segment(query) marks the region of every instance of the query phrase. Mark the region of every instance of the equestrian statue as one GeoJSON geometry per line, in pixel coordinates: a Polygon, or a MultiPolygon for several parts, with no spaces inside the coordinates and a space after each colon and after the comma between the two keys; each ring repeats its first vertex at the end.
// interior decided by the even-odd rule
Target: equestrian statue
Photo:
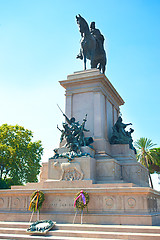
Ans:
{"type": "Polygon", "coordinates": [[[84,18],[79,14],[76,16],[76,20],[79,27],[79,30],[81,34],[81,38],[80,45],[81,43],[80,53],[76,57],[84,61],[84,70],[86,70],[86,59],[89,59],[91,63],[91,68],[97,68],[104,74],[105,72],[107,59],[106,58],[106,54],[104,48],[104,37],[101,33],[100,30],[95,28],[95,22],[91,22],[90,27],[90,29],[88,25],[88,24],[84,18]]]}

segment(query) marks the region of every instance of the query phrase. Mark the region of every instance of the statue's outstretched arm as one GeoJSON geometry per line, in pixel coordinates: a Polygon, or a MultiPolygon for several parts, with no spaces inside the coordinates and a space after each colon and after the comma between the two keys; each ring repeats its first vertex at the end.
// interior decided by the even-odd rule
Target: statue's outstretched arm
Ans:
{"type": "Polygon", "coordinates": [[[65,118],[68,124],[71,124],[70,120],[67,116],[67,115],[63,113],[63,115],[65,118]]]}
{"type": "Polygon", "coordinates": [[[84,128],[83,131],[87,132],[91,131],[84,128]]]}
{"type": "Polygon", "coordinates": [[[127,126],[132,125],[132,123],[128,123],[128,124],[125,125],[127,126]]]}
{"type": "Polygon", "coordinates": [[[62,130],[58,127],[58,123],[57,125],[57,129],[62,132],[64,131],[62,130]]]}

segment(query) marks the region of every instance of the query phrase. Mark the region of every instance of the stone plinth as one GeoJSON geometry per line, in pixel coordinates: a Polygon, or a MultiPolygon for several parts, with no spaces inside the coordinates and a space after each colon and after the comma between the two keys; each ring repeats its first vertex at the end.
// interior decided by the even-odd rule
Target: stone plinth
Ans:
{"type": "Polygon", "coordinates": [[[55,168],[54,164],[58,160],[50,158],[49,163],[48,170],[46,163],[42,173],[47,169],[48,175],[44,174],[41,174],[40,182],[48,179],[61,180],[61,176],[63,180],[80,180],[81,175],[81,171],[83,175],[82,180],[91,180],[95,183],[100,181],[104,183],[118,181],[124,180],[122,181],[133,183],[139,186],[144,187],[149,187],[148,174],[148,170],[142,165],[136,161],[119,161],[115,159],[111,158],[106,158],[102,157],[98,159],[93,158],[89,157],[76,158],[70,163],[68,168],[65,171],[64,175],[62,176],[63,172],[61,166],[62,163],[68,163],[67,159],[61,159],[63,158],[58,159],[59,164],[55,168]],[[79,168],[79,172],[77,174],[75,178],[73,174],[76,174],[77,168],[79,168]],[[70,178],[66,178],[66,174],[70,174],[70,178]]]}
{"type": "MultiPolygon", "coordinates": [[[[89,154],[93,159],[95,156],[95,150],[92,148],[87,146],[83,146],[82,148],[81,146],[81,151],[82,153],[86,153],[89,154]]],[[[62,147],[58,148],[57,152],[58,150],[58,154],[60,154],[67,153],[69,150],[70,149],[65,147],[62,147]]]]}
{"type": "Polygon", "coordinates": [[[148,171],[144,166],[137,162],[129,161],[125,161],[121,163],[122,169],[122,179],[125,181],[134,183],[138,185],[139,186],[147,187],[149,186],[148,175],[148,171]]]}
{"type": "MultiPolygon", "coordinates": [[[[124,224],[147,225],[158,225],[160,220],[160,197],[157,192],[149,188],[138,187],[132,186],[124,187],[122,183],[120,188],[117,183],[109,187],[107,184],[100,184],[95,188],[95,184],[90,183],[89,187],[83,188],[84,191],[87,191],[90,197],[90,201],[88,205],[88,212],[84,210],[84,223],[105,224],[124,224]]],[[[55,188],[42,189],[45,195],[45,200],[40,215],[40,219],[50,219],[55,221],[58,223],[72,223],[75,213],[73,205],[75,194],[81,190],[81,188],[76,188],[73,182],[70,182],[70,188],[59,188],[56,180],[55,188]]],[[[30,196],[34,190],[28,189],[13,189],[11,190],[1,190],[0,205],[0,220],[11,221],[29,221],[31,214],[28,210],[30,200],[30,196]]],[[[75,219],[78,223],[79,218],[75,219]]]]}
{"type": "Polygon", "coordinates": [[[95,158],[93,158],[89,156],[84,156],[86,157],[82,157],[76,158],[70,162],[68,162],[68,159],[61,158],[55,159],[51,158],[49,161],[48,172],[48,179],[61,180],[72,180],[70,181],[77,180],[83,180],[81,179],[87,180],[91,180],[95,181],[96,162],[95,158]]]}
{"type": "Polygon", "coordinates": [[[102,159],[97,159],[96,164],[97,162],[96,169],[96,181],[107,182],[107,181],[122,180],[122,172],[120,163],[116,160],[114,159],[100,158],[102,159]]]}
{"type": "Polygon", "coordinates": [[[116,159],[121,166],[121,177],[123,180],[137,184],[139,186],[148,187],[149,185],[148,176],[148,172],[147,168],[142,165],[138,162],[137,162],[135,153],[134,152],[132,149],[130,149],[128,144],[113,144],[115,145],[111,145],[112,156],[116,159]]]}
{"type": "Polygon", "coordinates": [[[136,161],[137,163],[136,156],[133,150],[129,148],[129,144],[112,144],[111,147],[111,154],[116,160],[121,161],[136,161]]]}
{"type": "Polygon", "coordinates": [[[87,136],[92,136],[94,139],[94,143],[93,145],[97,153],[104,153],[110,154],[111,151],[109,141],[111,134],[113,125],[117,120],[119,112],[119,106],[123,105],[124,103],[123,99],[120,96],[105,75],[100,73],[98,69],[90,69],[92,70],[81,71],[67,76],[67,80],[60,81],[61,86],[63,86],[66,90],[66,114],[69,118],[74,116],[77,120],[82,121],[86,113],[88,115],[87,117],[86,128],[90,130],[90,132],[84,134],[87,136]]]}

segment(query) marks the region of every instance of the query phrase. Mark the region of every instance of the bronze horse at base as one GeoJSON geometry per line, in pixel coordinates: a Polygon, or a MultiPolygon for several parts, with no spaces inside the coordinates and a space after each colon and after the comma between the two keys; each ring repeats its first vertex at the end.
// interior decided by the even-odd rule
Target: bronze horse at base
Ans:
{"type": "MultiPolygon", "coordinates": [[[[81,44],[80,52],[77,56],[77,58],[83,59],[84,63],[84,70],[86,70],[86,60],[89,59],[91,63],[91,68],[97,68],[103,73],[105,73],[106,64],[107,60],[106,59],[106,54],[103,45],[104,39],[103,35],[101,35],[100,31],[94,27],[93,31],[90,31],[88,24],[84,18],[79,14],[80,15],[76,16],[77,23],[79,27],[79,30],[81,34],[81,40],[80,44],[81,44]],[[98,37],[95,35],[98,34],[98,37]],[[100,39],[97,38],[100,37],[100,39]]],[[[93,22],[94,23],[93,21],[91,24],[91,26],[93,22]]]]}

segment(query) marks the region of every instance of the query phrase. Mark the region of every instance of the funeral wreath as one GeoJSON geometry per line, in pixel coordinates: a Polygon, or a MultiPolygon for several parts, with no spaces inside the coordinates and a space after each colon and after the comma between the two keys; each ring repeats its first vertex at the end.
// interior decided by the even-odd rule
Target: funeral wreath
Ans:
{"type": "Polygon", "coordinates": [[[45,199],[44,194],[42,191],[36,190],[38,191],[33,192],[31,196],[30,207],[29,205],[29,210],[36,212],[37,210],[39,211],[42,206],[43,203],[45,199]]]}
{"type": "Polygon", "coordinates": [[[27,230],[28,233],[39,233],[43,234],[47,233],[50,229],[52,229],[55,224],[55,222],[53,222],[50,220],[43,220],[41,221],[37,221],[30,225],[30,226],[27,230]]]}
{"type": "Polygon", "coordinates": [[[74,207],[79,210],[83,211],[84,208],[87,207],[87,206],[89,202],[89,197],[88,193],[83,191],[82,189],[81,191],[76,194],[74,200],[74,207]]]}

